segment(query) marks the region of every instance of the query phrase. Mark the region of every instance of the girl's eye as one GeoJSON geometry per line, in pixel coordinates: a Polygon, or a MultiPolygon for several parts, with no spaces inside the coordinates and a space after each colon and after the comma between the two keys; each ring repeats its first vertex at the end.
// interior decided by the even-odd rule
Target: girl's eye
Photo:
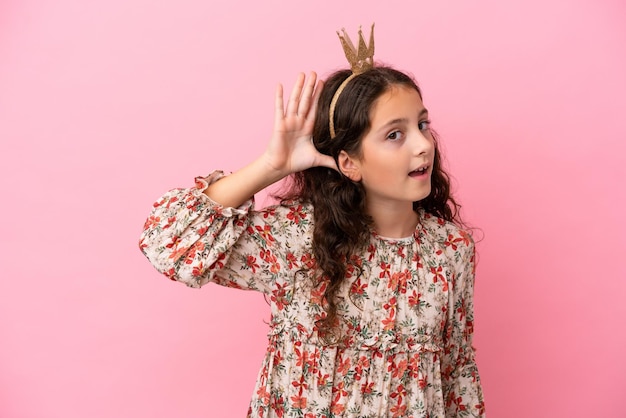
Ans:
{"type": "Polygon", "coordinates": [[[388,134],[387,137],[388,140],[395,141],[400,140],[403,136],[402,132],[398,130],[397,130],[388,134]]]}
{"type": "Polygon", "coordinates": [[[430,128],[431,121],[429,120],[424,120],[426,121],[421,121],[418,123],[418,127],[420,131],[428,131],[430,128]]]}

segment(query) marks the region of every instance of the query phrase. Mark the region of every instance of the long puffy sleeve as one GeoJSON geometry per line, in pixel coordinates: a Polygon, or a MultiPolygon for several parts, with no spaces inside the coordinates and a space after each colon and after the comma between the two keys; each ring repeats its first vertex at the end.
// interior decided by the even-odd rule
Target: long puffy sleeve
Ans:
{"type": "Polygon", "coordinates": [[[155,202],[142,232],[139,245],[141,250],[157,270],[171,279],[196,288],[210,282],[232,287],[271,293],[284,261],[276,255],[284,253],[281,247],[282,243],[274,239],[275,222],[279,222],[274,211],[254,212],[252,198],[238,208],[224,207],[213,201],[202,192],[206,187],[223,176],[223,172],[217,171],[205,178],[197,178],[195,187],[187,189],[175,189],[168,192],[155,202]]]}
{"type": "Polygon", "coordinates": [[[459,247],[454,262],[455,266],[447,315],[447,323],[444,338],[444,353],[442,357],[442,374],[444,394],[446,405],[446,417],[485,417],[482,388],[475,359],[475,352],[472,345],[474,320],[473,305],[473,296],[475,269],[475,246],[471,236],[464,231],[460,231],[460,238],[456,240],[459,247]]]}

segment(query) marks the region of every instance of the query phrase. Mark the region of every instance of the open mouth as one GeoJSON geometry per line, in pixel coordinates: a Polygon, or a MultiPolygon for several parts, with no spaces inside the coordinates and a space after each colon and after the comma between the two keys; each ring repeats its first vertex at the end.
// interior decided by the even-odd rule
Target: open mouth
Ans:
{"type": "Polygon", "coordinates": [[[423,166],[419,168],[410,172],[409,175],[409,176],[414,177],[418,177],[426,175],[428,172],[429,166],[423,166]]]}

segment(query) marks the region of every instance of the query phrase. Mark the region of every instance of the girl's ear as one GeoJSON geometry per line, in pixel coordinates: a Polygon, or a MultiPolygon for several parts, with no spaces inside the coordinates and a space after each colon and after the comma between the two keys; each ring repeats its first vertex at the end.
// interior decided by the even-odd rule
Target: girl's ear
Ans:
{"type": "Polygon", "coordinates": [[[347,154],[343,149],[338,156],[338,167],[341,172],[347,177],[355,182],[359,182],[362,178],[360,168],[360,162],[356,159],[347,154]]]}

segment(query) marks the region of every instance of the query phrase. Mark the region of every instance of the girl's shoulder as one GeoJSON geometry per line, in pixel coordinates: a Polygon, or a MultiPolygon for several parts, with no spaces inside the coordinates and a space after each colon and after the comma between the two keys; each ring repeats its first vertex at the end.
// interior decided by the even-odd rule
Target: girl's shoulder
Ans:
{"type": "Polygon", "coordinates": [[[463,245],[469,246],[473,245],[473,239],[470,232],[466,229],[454,223],[420,209],[419,211],[420,219],[420,224],[423,228],[423,232],[429,236],[433,240],[448,246],[452,243],[457,244],[454,246],[463,245]]]}

